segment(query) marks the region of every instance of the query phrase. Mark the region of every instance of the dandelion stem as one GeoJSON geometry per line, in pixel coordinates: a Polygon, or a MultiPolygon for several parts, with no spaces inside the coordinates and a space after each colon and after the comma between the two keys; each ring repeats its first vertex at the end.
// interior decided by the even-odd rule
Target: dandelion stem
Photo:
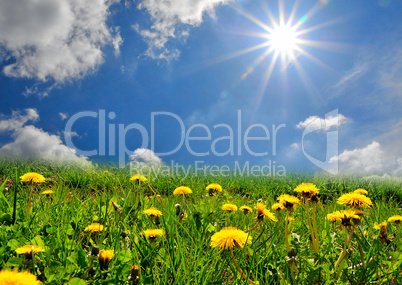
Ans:
{"type": "MultiPolygon", "coordinates": [[[[348,243],[349,237],[348,239],[348,234],[347,227],[345,227],[345,237],[343,250],[337,261],[335,265],[336,277],[335,281],[336,280],[338,279],[341,273],[342,269],[342,265],[345,257],[347,253],[348,243]]],[[[353,234],[353,230],[352,228],[351,235],[352,236],[353,234]]]]}
{"type": "Polygon", "coordinates": [[[33,190],[34,186],[33,185],[33,181],[31,184],[31,189],[29,198],[28,202],[27,211],[27,218],[28,218],[30,213],[32,200],[33,190]]]}
{"type": "Polygon", "coordinates": [[[289,222],[288,221],[289,215],[289,211],[287,211],[287,216],[285,222],[285,239],[287,251],[291,250],[290,249],[288,237],[288,226],[289,222]]]}
{"type": "Polygon", "coordinates": [[[313,224],[315,236],[315,243],[316,249],[316,253],[319,253],[319,238],[317,229],[316,216],[316,205],[317,204],[313,203],[313,224]]]}
{"type": "Polygon", "coordinates": [[[235,259],[233,252],[233,250],[234,249],[230,248],[230,251],[232,259],[235,265],[239,272],[245,280],[247,280],[250,284],[254,284],[256,283],[249,278],[247,278],[247,276],[239,266],[235,259]]]}
{"type": "Polygon", "coordinates": [[[259,225],[258,221],[257,224],[253,227],[246,232],[250,232],[257,228],[259,225]]]}
{"type": "Polygon", "coordinates": [[[140,184],[141,183],[139,180],[137,191],[136,200],[136,205],[138,209],[139,202],[139,198],[140,184]]]}
{"type": "Polygon", "coordinates": [[[156,193],[147,181],[147,184],[151,191],[153,192],[154,196],[155,198],[157,194],[156,193]]]}
{"type": "Polygon", "coordinates": [[[16,219],[17,203],[17,193],[19,181],[18,178],[18,170],[16,170],[16,175],[14,187],[14,196],[13,207],[12,224],[15,224],[16,219]]]}
{"type": "Polygon", "coordinates": [[[316,246],[316,241],[315,236],[311,222],[311,220],[309,212],[308,200],[305,200],[305,207],[307,215],[308,224],[310,232],[310,233],[312,244],[313,249],[315,253],[318,253],[316,246]]]}

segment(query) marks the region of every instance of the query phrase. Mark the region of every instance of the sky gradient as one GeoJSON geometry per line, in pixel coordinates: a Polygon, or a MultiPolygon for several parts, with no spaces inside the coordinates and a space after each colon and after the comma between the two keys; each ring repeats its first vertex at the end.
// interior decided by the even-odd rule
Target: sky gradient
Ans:
{"type": "Polygon", "coordinates": [[[36,157],[81,162],[87,159],[120,162],[121,167],[131,159],[153,164],[171,164],[194,165],[196,160],[205,165],[252,166],[280,165],[288,171],[297,170],[326,171],[332,173],[356,172],[400,175],[402,171],[402,30],[402,2],[389,0],[375,1],[332,1],[172,0],[108,1],[48,0],[7,0],[0,3],[0,154],[4,156],[36,157]],[[287,25],[294,33],[292,47],[286,52],[278,47],[278,39],[286,32],[275,27],[287,25]]]}

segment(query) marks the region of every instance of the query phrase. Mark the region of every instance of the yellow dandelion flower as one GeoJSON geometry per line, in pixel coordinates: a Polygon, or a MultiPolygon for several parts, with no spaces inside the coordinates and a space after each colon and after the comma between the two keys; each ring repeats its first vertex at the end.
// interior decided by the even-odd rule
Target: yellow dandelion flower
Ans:
{"type": "Polygon", "coordinates": [[[114,256],[114,251],[112,250],[102,250],[104,249],[100,250],[99,257],[99,261],[106,262],[104,263],[109,263],[114,256]]]}
{"type": "Polygon", "coordinates": [[[134,181],[139,183],[140,182],[146,182],[147,180],[148,179],[144,176],[139,174],[137,174],[133,175],[130,179],[130,181],[134,181]]]}
{"type": "Polygon", "coordinates": [[[212,248],[218,247],[221,249],[227,249],[225,250],[232,249],[233,247],[242,248],[243,248],[245,244],[251,244],[252,242],[252,237],[243,231],[238,229],[234,227],[225,227],[220,231],[214,234],[211,238],[211,244],[210,244],[212,248]]]}
{"type": "Polygon", "coordinates": [[[84,230],[86,232],[90,231],[91,232],[99,232],[104,230],[104,226],[98,223],[92,223],[92,224],[87,226],[84,230]]]}
{"type": "Polygon", "coordinates": [[[14,250],[18,254],[24,254],[28,257],[30,257],[33,251],[33,255],[34,254],[41,252],[44,252],[45,250],[45,249],[39,246],[35,245],[27,245],[20,247],[14,250]]]}
{"type": "Polygon", "coordinates": [[[328,220],[333,223],[337,221],[338,221],[342,220],[340,219],[340,215],[337,213],[340,211],[332,213],[326,215],[327,220],[328,220]]]}
{"type": "Polygon", "coordinates": [[[257,203],[257,219],[260,220],[264,220],[262,219],[267,218],[273,221],[277,221],[277,220],[274,214],[272,213],[267,209],[266,210],[266,205],[262,203],[257,203]]]}
{"type": "Polygon", "coordinates": [[[352,192],[353,193],[365,195],[369,194],[368,193],[368,191],[364,189],[360,188],[352,192]]]}
{"type": "Polygon", "coordinates": [[[216,183],[213,183],[209,184],[206,188],[206,189],[209,193],[209,196],[213,196],[218,192],[222,192],[222,186],[216,183]]]}
{"type": "Polygon", "coordinates": [[[355,192],[352,192],[344,194],[338,198],[337,202],[338,204],[342,204],[346,206],[360,209],[365,208],[370,208],[372,204],[372,201],[367,197],[361,194],[353,193],[355,192]]]}
{"type": "Polygon", "coordinates": [[[300,195],[304,198],[310,198],[314,196],[318,195],[318,194],[320,190],[312,183],[302,183],[295,188],[294,191],[300,193],[300,195]]]}
{"type": "Polygon", "coordinates": [[[150,207],[150,208],[143,211],[143,215],[144,214],[148,215],[151,219],[155,218],[159,218],[162,214],[162,212],[158,210],[158,209],[154,207],[150,207]]]}
{"type": "Polygon", "coordinates": [[[262,217],[264,218],[268,218],[270,220],[276,222],[278,221],[276,217],[275,218],[275,214],[271,212],[267,209],[264,209],[262,213],[262,217]]]}
{"type": "Polygon", "coordinates": [[[294,196],[287,194],[282,194],[284,195],[280,195],[277,199],[281,205],[282,204],[287,210],[291,211],[295,205],[301,205],[301,203],[300,199],[294,196]]]}
{"type": "Polygon", "coordinates": [[[26,271],[18,272],[16,268],[15,270],[11,271],[12,270],[2,270],[0,273],[0,284],[5,285],[39,285],[39,281],[37,280],[36,276],[26,271]]]}
{"type": "Polygon", "coordinates": [[[361,216],[365,215],[365,212],[361,210],[354,210],[355,214],[359,216],[359,217],[363,217],[361,216]]]}
{"type": "Polygon", "coordinates": [[[284,219],[289,223],[293,222],[295,219],[293,217],[289,216],[284,219]]]}
{"type": "Polygon", "coordinates": [[[395,222],[396,224],[400,224],[402,221],[402,216],[400,215],[393,215],[395,216],[391,216],[388,220],[388,222],[395,222]]]}
{"type": "Polygon", "coordinates": [[[224,204],[221,209],[225,211],[233,212],[231,211],[237,211],[237,209],[238,209],[236,205],[232,204],[224,204]]]}
{"type": "Polygon", "coordinates": [[[184,195],[191,194],[192,192],[192,191],[189,187],[183,186],[179,186],[181,187],[176,188],[173,193],[173,195],[184,195]]]}
{"type": "Polygon", "coordinates": [[[186,220],[188,218],[188,214],[185,212],[181,214],[181,218],[182,220],[186,220]]]}
{"type": "Polygon", "coordinates": [[[387,229],[388,231],[387,221],[383,221],[382,223],[374,225],[374,229],[380,230],[379,237],[380,241],[383,243],[387,242],[387,229]]]}
{"type": "Polygon", "coordinates": [[[274,203],[271,208],[272,210],[279,211],[285,208],[284,207],[282,204],[278,203],[274,203]]]}
{"type": "Polygon", "coordinates": [[[252,213],[252,208],[244,205],[239,208],[244,214],[252,213]]]}
{"type": "Polygon", "coordinates": [[[143,233],[145,236],[152,240],[158,237],[159,236],[160,236],[164,235],[164,231],[161,229],[147,229],[149,230],[145,230],[143,233]]]}
{"type": "Polygon", "coordinates": [[[41,194],[49,196],[49,195],[54,193],[54,191],[50,190],[44,190],[46,191],[42,191],[41,194]]]}
{"type": "Polygon", "coordinates": [[[106,174],[110,172],[107,170],[102,171],[106,174]]]}
{"type": "MultiPolygon", "coordinates": [[[[357,215],[356,215],[354,210],[340,210],[342,211],[337,211],[333,213],[332,213],[336,220],[341,221],[341,224],[346,227],[348,227],[352,226],[351,220],[354,219],[359,219],[361,218],[357,215]]],[[[327,214],[327,219],[329,219],[328,216],[327,214]]]]}
{"type": "Polygon", "coordinates": [[[28,182],[32,184],[39,183],[41,183],[45,181],[46,179],[41,174],[34,172],[30,172],[25,174],[20,177],[21,182],[28,182]]]}
{"type": "Polygon", "coordinates": [[[149,196],[148,198],[151,199],[155,198],[158,199],[162,199],[162,196],[158,194],[156,196],[154,195],[149,196]]]}
{"type": "Polygon", "coordinates": [[[384,227],[387,228],[387,221],[383,221],[383,222],[379,224],[376,224],[372,227],[377,230],[382,230],[380,229],[384,227]]]}

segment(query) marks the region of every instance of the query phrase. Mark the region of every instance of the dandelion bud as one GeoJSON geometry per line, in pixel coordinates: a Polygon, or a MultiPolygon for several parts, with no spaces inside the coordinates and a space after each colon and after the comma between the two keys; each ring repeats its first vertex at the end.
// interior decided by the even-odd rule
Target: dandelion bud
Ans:
{"type": "Polygon", "coordinates": [[[126,231],[122,231],[120,235],[122,237],[120,238],[124,238],[123,239],[127,237],[127,232],[126,231]]]}
{"type": "Polygon", "coordinates": [[[108,268],[108,266],[111,260],[114,256],[114,251],[112,250],[101,250],[99,254],[99,259],[100,269],[103,270],[107,270],[108,268]]]}
{"type": "Polygon", "coordinates": [[[93,256],[97,256],[99,254],[100,250],[100,249],[99,247],[95,245],[95,246],[92,247],[91,251],[91,255],[93,256]]]}
{"type": "Polygon", "coordinates": [[[179,204],[175,204],[176,212],[176,216],[179,216],[181,212],[181,205],[179,204]]]}
{"type": "Polygon", "coordinates": [[[140,280],[139,273],[139,266],[135,265],[131,267],[131,273],[129,279],[131,280],[131,284],[134,285],[139,284],[139,278],[140,280]]]}
{"type": "Polygon", "coordinates": [[[297,256],[297,254],[294,248],[292,248],[288,251],[287,256],[290,258],[296,258],[297,256]]]}

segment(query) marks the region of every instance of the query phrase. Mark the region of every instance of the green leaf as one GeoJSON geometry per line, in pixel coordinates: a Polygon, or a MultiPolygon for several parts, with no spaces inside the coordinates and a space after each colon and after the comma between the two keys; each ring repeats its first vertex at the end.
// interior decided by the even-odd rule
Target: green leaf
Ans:
{"type": "Polygon", "coordinates": [[[5,187],[7,180],[6,178],[5,180],[1,186],[0,187],[0,198],[2,198],[6,203],[9,209],[10,211],[11,209],[11,207],[9,203],[8,202],[8,201],[2,192],[2,191],[5,187]]]}
{"type": "Polygon", "coordinates": [[[14,239],[10,239],[12,240],[8,241],[7,245],[10,247],[11,251],[13,251],[17,248],[21,246],[20,245],[19,241],[18,241],[14,239]]]}
{"type": "Polygon", "coordinates": [[[71,279],[68,283],[68,285],[86,285],[86,282],[83,280],[79,278],[75,278],[71,279]]]}
{"type": "Polygon", "coordinates": [[[11,266],[17,267],[21,267],[22,265],[22,261],[20,258],[16,257],[13,257],[8,260],[6,265],[9,267],[13,267],[11,266]]]}
{"type": "Polygon", "coordinates": [[[78,251],[77,262],[80,267],[83,268],[87,267],[88,263],[86,256],[86,255],[85,251],[81,248],[78,248],[78,251]]]}
{"type": "Polygon", "coordinates": [[[46,231],[48,234],[52,234],[58,231],[56,230],[59,228],[55,227],[48,227],[50,228],[46,228],[46,231]]]}
{"type": "Polygon", "coordinates": [[[31,241],[31,244],[41,246],[39,247],[45,248],[45,244],[40,235],[35,236],[31,241]]]}
{"type": "Polygon", "coordinates": [[[206,228],[207,231],[211,233],[212,232],[216,232],[216,228],[210,223],[209,223],[206,228]]]}
{"type": "Polygon", "coordinates": [[[131,260],[132,259],[132,255],[130,251],[124,250],[126,251],[122,251],[118,254],[117,259],[119,261],[122,263],[125,263],[131,260]]]}
{"type": "Polygon", "coordinates": [[[11,224],[10,223],[12,222],[12,218],[11,214],[7,213],[3,213],[0,218],[0,222],[3,223],[11,224]]]}
{"type": "Polygon", "coordinates": [[[70,256],[67,257],[67,260],[74,264],[78,264],[77,259],[78,261],[78,253],[76,252],[72,252],[70,256]]]}

